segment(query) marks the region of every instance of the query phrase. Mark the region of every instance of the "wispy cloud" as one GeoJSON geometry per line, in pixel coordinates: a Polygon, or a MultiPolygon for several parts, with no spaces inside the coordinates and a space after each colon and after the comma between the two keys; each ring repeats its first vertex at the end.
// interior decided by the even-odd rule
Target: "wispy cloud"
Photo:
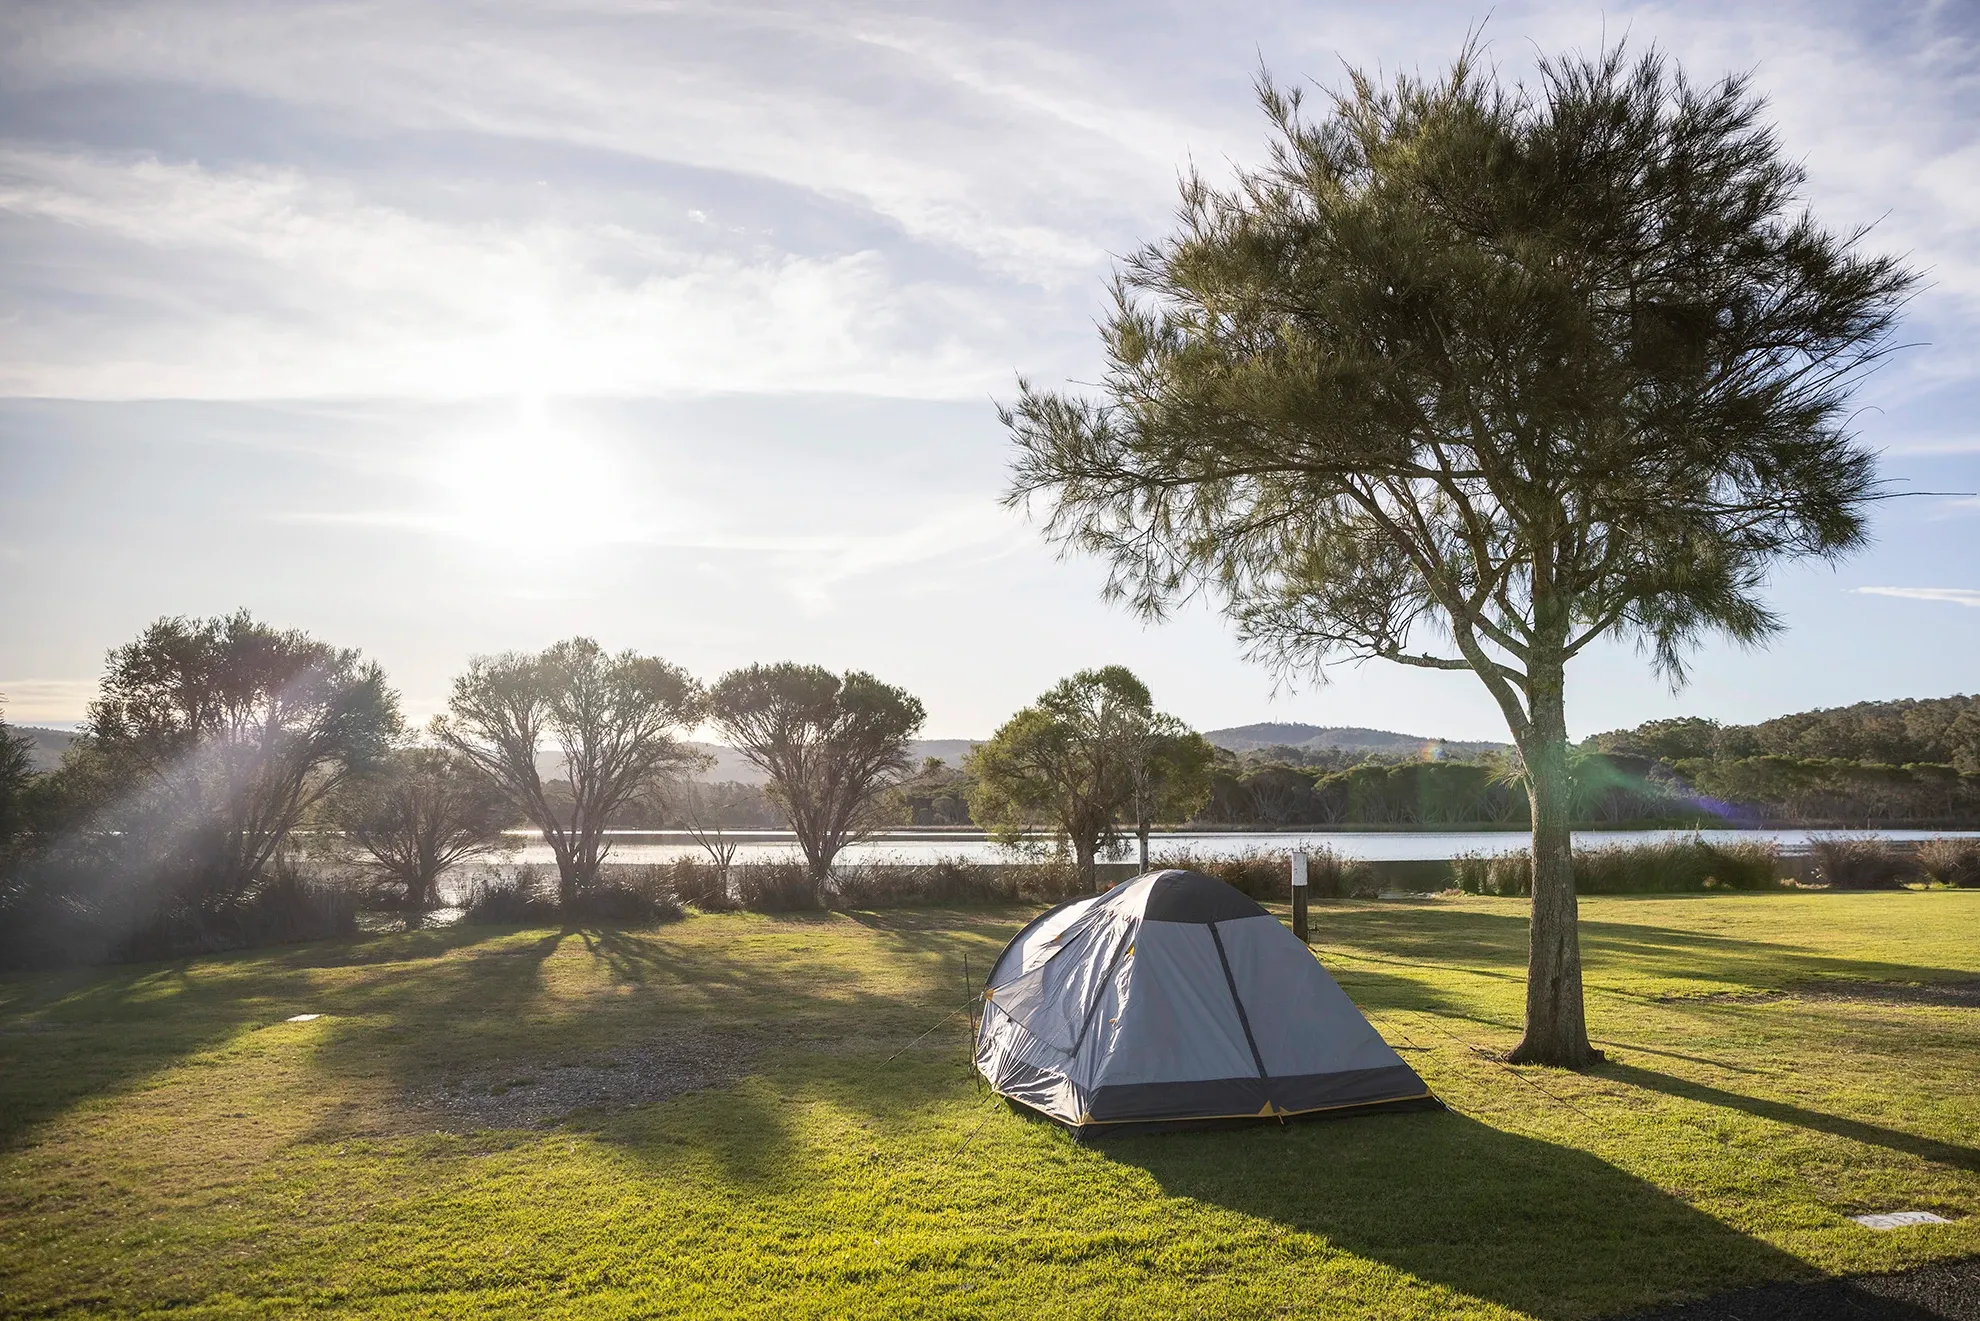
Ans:
{"type": "Polygon", "coordinates": [[[0,216],[18,251],[83,246],[99,259],[72,267],[64,300],[18,300],[6,326],[0,392],[82,398],[159,397],[252,398],[358,395],[457,398],[526,391],[562,394],[661,394],[731,390],[820,390],[928,397],[980,394],[1001,378],[966,337],[997,328],[1001,317],[967,289],[904,279],[874,250],[817,259],[774,252],[737,255],[688,248],[668,236],[598,221],[448,221],[419,217],[288,170],[222,172],[187,163],[15,148],[0,152],[0,216]]]}
{"type": "Polygon", "coordinates": [[[1924,601],[1942,602],[1980,608],[1980,589],[1919,587],[1868,586],[1852,589],[1859,594],[1877,595],[1924,601]]]}

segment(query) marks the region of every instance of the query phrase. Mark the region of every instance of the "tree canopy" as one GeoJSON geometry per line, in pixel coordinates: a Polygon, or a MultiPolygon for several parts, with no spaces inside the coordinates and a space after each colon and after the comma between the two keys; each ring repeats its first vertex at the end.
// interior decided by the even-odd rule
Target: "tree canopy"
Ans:
{"type": "Polygon", "coordinates": [[[148,850],[143,870],[197,906],[231,902],[252,887],[305,814],[343,781],[383,758],[401,726],[396,697],[377,665],[295,630],[277,630],[240,611],[222,618],[161,618],[134,641],[110,652],[98,697],[90,706],[81,744],[97,784],[95,791],[130,847],[148,850]]]}
{"type": "Polygon", "coordinates": [[[375,874],[399,888],[398,903],[411,914],[435,907],[438,878],[456,864],[504,847],[504,830],[521,816],[503,788],[449,748],[410,746],[396,749],[374,773],[350,781],[326,804],[326,819],[375,874]]]}
{"type": "Polygon", "coordinates": [[[1147,826],[1158,811],[1186,815],[1207,800],[1214,749],[1173,717],[1155,712],[1149,690],[1130,670],[1117,665],[1082,671],[1060,682],[1009,720],[968,756],[967,767],[976,778],[970,804],[975,818],[1008,839],[1018,837],[1035,824],[1048,823],[1073,854],[1085,885],[1094,888],[1098,852],[1115,839],[1124,816],[1142,839],[1145,862],[1147,826]]]}
{"type": "Polygon", "coordinates": [[[884,796],[910,769],[908,746],[926,718],[922,703],[905,691],[857,670],[838,676],[820,666],[784,663],[746,667],[726,674],[711,689],[711,714],[716,725],[743,756],[769,776],[772,791],[785,809],[815,885],[824,882],[840,849],[883,823],[884,796]]]}
{"type": "Polygon", "coordinates": [[[517,810],[542,831],[558,864],[560,900],[565,906],[598,881],[598,869],[610,848],[603,835],[613,815],[669,776],[701,762],[702,756],[685,742],[685,734],[702,718],[704,694],[690,675],[665,661],[627,651],[611,655],[590,638],[564,640],[536,654],[513,652],[475,659],[455,683],[447,715],[434,723],[436,736],[504,790],[517,810]],[[568,796],[550,792],[538,758],[545,751],[554,752],[569,786],[568,796]]]}

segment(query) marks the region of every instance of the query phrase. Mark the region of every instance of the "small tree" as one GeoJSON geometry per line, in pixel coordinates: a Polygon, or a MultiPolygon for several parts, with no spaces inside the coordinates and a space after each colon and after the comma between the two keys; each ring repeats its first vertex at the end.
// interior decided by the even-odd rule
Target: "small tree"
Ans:
{"type": "Polygon", "coordinates": [[[327,806],[326,818],[381,877],[401,887],[400,904],[408,913],[424,912],[436,906],[438,878],[457,863],[509,847],[503,831],[520,819],[506,792],[457,753],[443,747],[409,747],[396,750],[376,773],[350,782],[327,806]]]}
{"type": "Polygon", "coordinates": [[[1073,852],[1083,886],[1096,888],[1096,859],[1101,849],[1114,841],[1117,821],[1134,806],[1136,750],[1152,716],[1152,702],[1146,687],[1123,666],[1082,671],[1059,683],[1013,717],[970,754],[966,765],[976,778],[970,805],[975,819],[1010,839],[1040,819],[1053,823],[1061,843],[1073,852]]]}
{"type": "Polygon", "coordinates": [[[1215,747],[1175,717],[1151,711],[1127,722],[1122,738],[1130,788],[1130,807],[1138,844],[1139,869],[1145,873],[1149,867],[1149,835],[1156,815],[1175,821],[1186,820],[1202,808],[1210,796],[1215,747]]]}
{"type": "Polygon", "coordinates": [[[716,874],[716,882],[722,899],[730,898],[731,876],[740,841],[727,830],[727,820],[737,805],[735,792],[740,786],[730,783],[718,788],[691,779],[681,781],[669,794],[678,805],[678,814],[686,831],[708,856],[716,874]]]}
{"type": "Polygon", "coordinates": [[[1110,590],[1152,617],[1199,590],[1218,596],[1255,657],[1294,673],[1361,657],[1477,675],[1503,714],[1522,759],[1532,818],[1533,888],[1525,1035],[1513,1058],[1578,1067],[1594,1058],[1585,1027],[1568,824],[1566,663],[1603,638],[1633,638],[1676,685],[1688,650],[1712,631],[1753,644],[1780,628],[1759,592],[1779,559],[1839,556],[1863,544],[1875,459],[1847,430],[1852,385],[1881,355],[1912,277],[1894,260],[1864,256],[1795,208],[1803,173],[1779,148],[1743,78],[1695,86],[1654,53],[1632,62],[1617,51],[1543,62],[1538,90],[1502,89],[1468,49],[1442,81],[1354,79],[1317,122],[1267,81],[1260,94],[1277,134],[1270,163],[1222,191],[1192,176],[1184,185],[1179,234],[1129,258],[1103,338],[1110,365],[1099,403],[1030,389],[1004,415],[1018,448],[1010,501],[1048,500],[1048,535],[1111,560],[1110,590]]]}
{"type": "Polygon", "coordinates": [[[380,760],[401,726],[396,701],[378,666],[296,631],[273,630],[243,611],[220,619],[161,618],[133,642],[110,652],[99,696],[90,706],[80,759],[95,779],[132,864],[202,910],[237,899],[252,889],[305,814],[344,782],[380,760]]]}
{"type": "Polygon", "coordinates": [[[824,882],[840,849],[883,824],[888,791],[909,769],[908,747],[926,717],[918,699],[861,671],[838,676],[822,667],[785,663],[753,666],[728,673],[710,690],[713,723],[745,758],[769,776],[771,792],[785,808],[814,883],[824,882]]]}
{"type": "Polygon", "coordinates": [[[503,790],[517,811],[542,832],[559,866],[559,902],[568,905],[595,883],[608,847],[604,834],[611,817],[668,775],[702,763],[702,755],[684,742],[684,734],[701,718],[702,694],[691,676],[664,661],[627,652],[610,656],[592,639],[578,638],[558,643],[537,654],[512,653],[475,659],[455,684],[448,715],[435,722],[435,735],[503,790]],[[569,796],[549,792],[537,760],[548,746],[560,754],[569,796]]]}

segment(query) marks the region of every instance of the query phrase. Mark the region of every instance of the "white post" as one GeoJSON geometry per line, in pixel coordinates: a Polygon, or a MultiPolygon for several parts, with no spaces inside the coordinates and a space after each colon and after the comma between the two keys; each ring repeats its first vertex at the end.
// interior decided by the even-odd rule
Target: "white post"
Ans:
{"type": "Polygon", "coordinates": [[[1291,889],[1293,928],[1294,934],[1304,943],[1308,938],[1308,856],[1302,851],[1291,854],[1291,889]]]}

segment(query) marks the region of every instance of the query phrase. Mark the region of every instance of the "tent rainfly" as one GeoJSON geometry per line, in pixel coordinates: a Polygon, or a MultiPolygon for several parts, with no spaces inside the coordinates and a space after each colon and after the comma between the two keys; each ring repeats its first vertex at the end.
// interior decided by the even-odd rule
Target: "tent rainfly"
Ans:
{"type": "Polygon", "coordinates": [[[1197,872],[1164,869],[1122,883],[1101,894],[1061,904],[1028,924],[1007,946],[988,975],[975,1050],[976,1066],[998,1093],[1056,1120],[1079,1136],[1241,1119],[1263,1119],[1437,1104],[1419,1076],[1388,1046],[1296,936],[1237,889],[1197,872]]]}

